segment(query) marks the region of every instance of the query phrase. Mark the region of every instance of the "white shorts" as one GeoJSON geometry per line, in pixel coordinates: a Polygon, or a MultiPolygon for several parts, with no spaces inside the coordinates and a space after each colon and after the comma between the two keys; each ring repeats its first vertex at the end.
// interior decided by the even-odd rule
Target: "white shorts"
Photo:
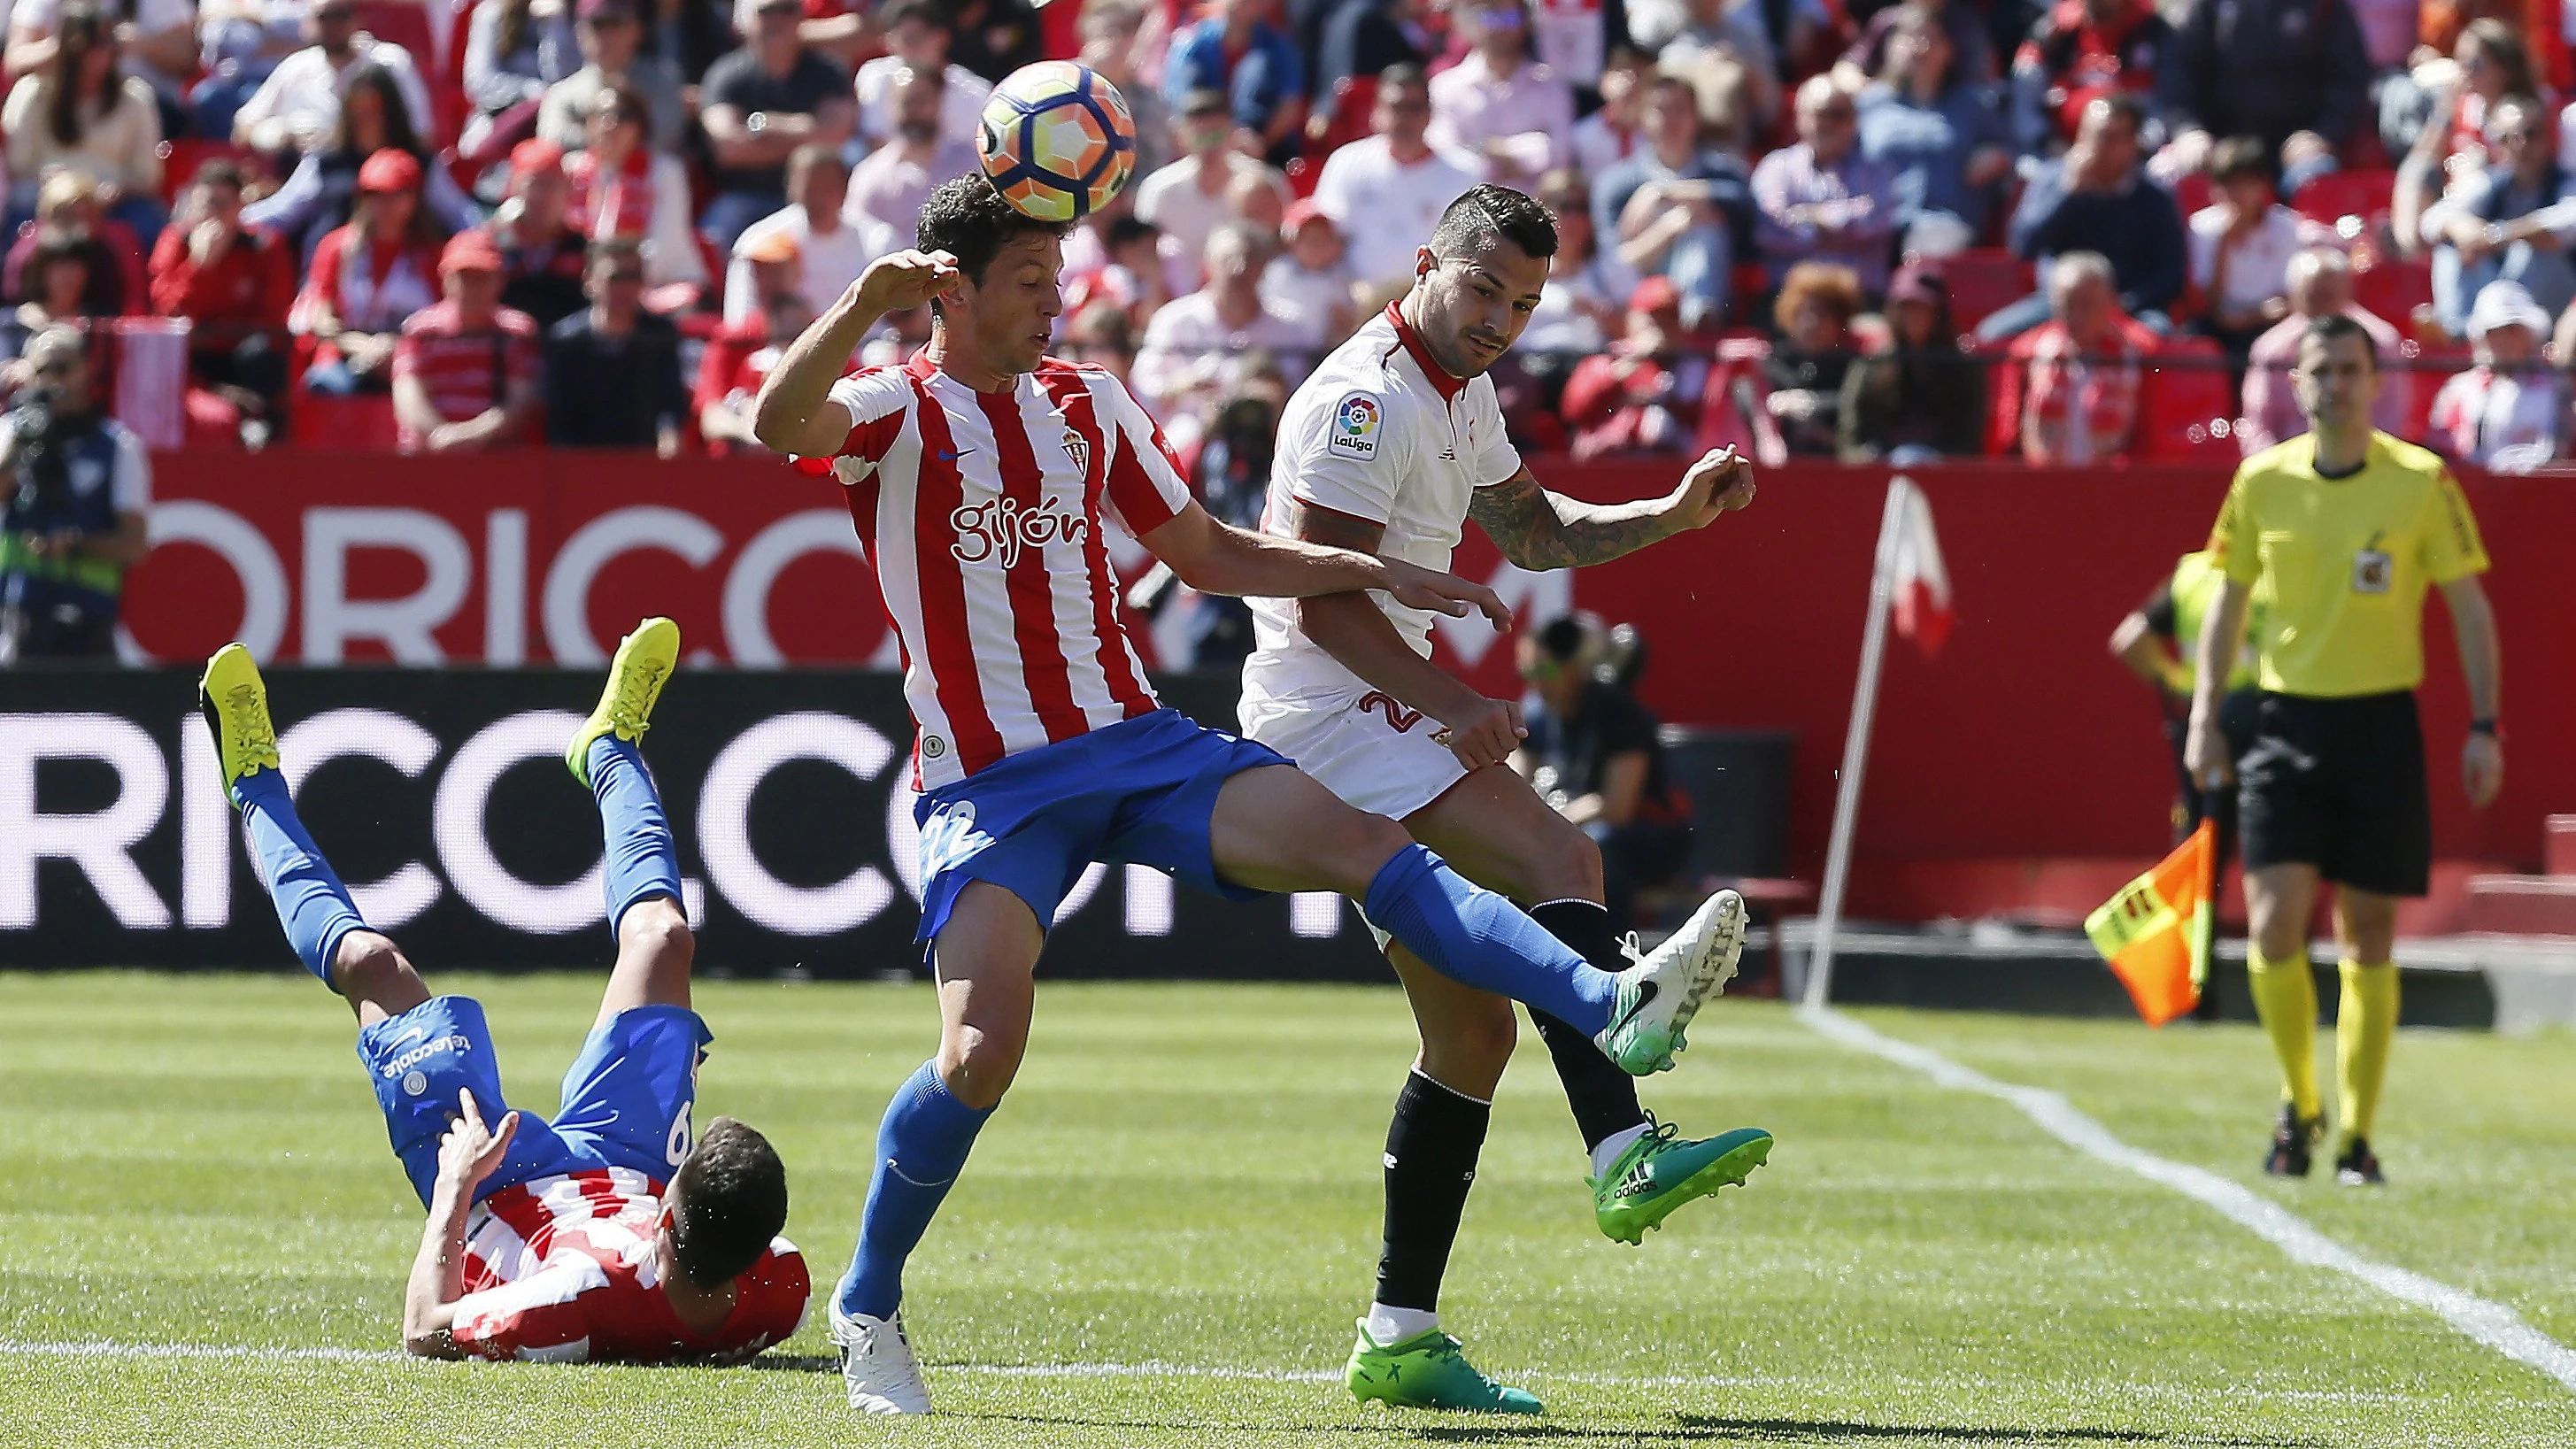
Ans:
{"type": "Polygon", "coordinates": [[[1246,696],[1239,707],[1244,736],[1281,753],[1347,803],[1362,810],[1400,820],[1430,804],[1467,774],[1447,746],[1433,738],[1444,731],[1439,722],[1401,705],[1382,692],[1369,690],[1290,704],[1246,696]]]}

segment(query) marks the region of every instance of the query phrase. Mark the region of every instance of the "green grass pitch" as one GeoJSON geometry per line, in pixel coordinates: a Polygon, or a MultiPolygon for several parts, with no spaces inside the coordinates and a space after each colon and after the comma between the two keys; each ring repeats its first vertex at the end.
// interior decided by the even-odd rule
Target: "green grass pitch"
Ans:
{"type": "MultiPolygon", "coordinates": [[[[1547,1417],[1506,1423],[1356,1409],[1336,1379],[1373,1267],[1384,1118],[1413,1047],[1403,1002],[1389,989],[1049,985],[1026,1069],[913,1267],[907,1310],[942,1416],[893,1426],[848,1417],[816,1312],[769,1372],[431,1364],[387,1356],[419,1223],[355,1063],[346,1011],[306,979],[89,974],[0,978],[0,1444],[18,1446],[870,1445],[1726,1444],[2132,1446],[2576,1446],[2576,1394],[2347,1277],[2297,1264],[2210,1210],[2055,1143],[2003,1102],[1956,1092],[1820,1037],[1777,1006],[1723,1001],[1701,1018],[1682,1070],[1647,1084],[1647,1102],[1691,1128],[1767,1125],[1781,1146],[1750,1189],[1691,1207],[1636,1251],[1594,1232],[1576,1139],[1542,1051],[1528,1044],[1506,1082],[1443,1307],[1482,1365],[1543,1395],[1547,1417]],[[67,1354],[78,1343],[306,1349],[304,1357],[67,1354]]],[[[1871,1011],[1868,1023],[2008,1081],[2055,1088],[2136,1146],[2248,1182],[2356,1251],[2505,1303],[2560,1342],[2576,1342],[2576,1065],[2568,1041],[2411,1032],[2398,1043],[2381,1137],[2394,1187],[2374,1194],[2259,1179],[2273,1088],[2255,1032],[1871,1011]]],[[[759,1124],[788,1158],[795,1206],[788,1230],[827,1285],[847,1258],[884,1098],[933,1044],[933,1001],[922,987],[708,983],[697,1002],[718,1035],[699,1109],[759,1124]]],[[[543,1109],[596,1004],[596,977],[433,980],[485,998],[516,1100],[543,1109]]]]}

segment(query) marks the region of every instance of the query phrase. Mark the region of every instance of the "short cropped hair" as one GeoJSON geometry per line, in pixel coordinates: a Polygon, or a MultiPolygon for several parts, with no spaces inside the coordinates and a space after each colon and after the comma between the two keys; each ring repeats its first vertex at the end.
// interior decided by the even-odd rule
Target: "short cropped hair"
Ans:
{"type": "Polygon", "coordinates": [[[1398,89],[1417,88],[1427,89],[1428,83],[1427,71],[1421,64],[1407,61],[1387,66],[1378,76],[1378,94],[1383,95],[1398,89]]]}
{"type": "Polygon", "coordinates": [[[2373,339],[2367,329],[2356,319],[2344,312],[2328,312],[2311,318],[2301,332],[2301,350],[2311,341],[2329,347],[2339,339],[2350,338],[2359,341],[2374,373],[2378,370],[2380,362],[2373,339]]]}
{"type": "Polygon", "coordinates": [[[1028,235],[1065,236],[1068,226],[1030,217],[1010,205],[979,170],[940,184],[924,205],[916,227],[916,246],[923,252],[944,251],[955,257],[961,273],[980,286],[992,261],[1009,241],[1028,235]]]}
{"type": "Polygon", "coordinates": [[[674,1256],[681,1270],[701,1289],[719,1288],[751,1268],[783,1228],[789,1209],[784,1165],[764,1135],[735,1119],[722,1116],[710,1124],[672,1180],[668,1195],[674,1256]]]}
{"type": "Polygon", "coordinates": [[[1554,216],[1533,198],[1510,187],[1481,183],[1460,196],[1445,210],[1428,243],[1434,255],[1446,260],[1472,260],[1482,256],[1500,241],[1508,241],[1533,259],[1553,258],[1559,243],[1554,216]]]}
{"type": "Polygon", "coordinates": [[[2252,136],[2234,136],[2219,142],[2211,153],[2210,173],[2214,181],[2224,183],[2242,176],[2256,177],[2268,181],[2272,179],[2271,150],[2261,138],[2252,136]]]}

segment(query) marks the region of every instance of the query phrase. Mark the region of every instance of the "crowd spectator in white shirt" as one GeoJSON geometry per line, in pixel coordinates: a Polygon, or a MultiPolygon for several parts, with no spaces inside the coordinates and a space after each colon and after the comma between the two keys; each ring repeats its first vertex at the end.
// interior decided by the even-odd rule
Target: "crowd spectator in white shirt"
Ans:
{"type": "Polygon", "coordinates": [[[1381,75],[1371,118],[1373,134],[1337,149],[1324,163],[1313,199],[1350,242],[1350,265],[1360,285],[1371,288],[1407,282],[1415,275],[1415,256],[1450,203],[1482,180],[1482,167],[1474,156],[1435,148],[1428,140],[1431,104],[1423,70],[1410,64],[1391,67],[1381,75]]]}
{"type": "Polygon", "coordinates": [[[1281,228],[1286,248],[1269,262],[1261,275],[1260,290],[1264,301],[1276,310],[1315,319],[1328,343],[1346,338],[1357,326],[1353,276],[1348,265],[1344,241],[1334,224],[1310,197],[1288,207],[1281,228]]]}
{"type": "Polygon", "coordinates": [[[2490,281],[2478,294],[2468,325],[2478,365],[2447,380],[2431,406],[2429,443],[2457,461],[2513,472],[2526,471],[2557,456],[2564,403],[2558,377],[2539,356],[2539,343],[2550,327],[2550,317],[2517,282],[2490,281]]]}
{"type": "MultiPolygon", "coordinates": [[[[148,84],[164,107],[165,124],[180,108],[188,82],[198,73],[197,14],[192,0],[136,0],[132,5],[113,5],[122,73],[148,84]]],[[[21,78],[43,69],[52,57],[60,35],[63,0],[15,0],[7,9],[6,73],[21,78]]]]}
{"type": "Polygon", "coordinates": [[[761,316],[765,301],[755,285],[750,250],[771,233],[782,233],[793,239],[802,264],[801,294],[812,315],[826,311],[873,260],[903,248],[891,226],[863,214],[845,215],[851,173],[832,148],[809,144],[792,153],[787,164],[787,206],[747,228],[733,248],[726,275],[723,314],[727,326],[746,326],[761,316]]]}
{"type": "Polygon", "coordinates": [[[1322,330],[1314,319],[1282,311],[1263,299],[1259,286],[1268,247],[1262,231],[1247,223],[1229,222],[1208,239],[1204,260],[1208,278],[1201,290],[1176,298],[1155,312],[1145,331],[1131,378],[1138,392],[1168,427],[1194,419],[1180,430],[1193,436],[1208,410],[1238,383],[1237,367],[1244,355],[1257,349],[1273,355],[1294,384],[1310,369],[1322,343],[1322,330]]]}
{"type": "Polygon", "coordinates": [[[677,152],[688,119],[679,72],[668,58],[641,50],[645,34],[634,0],[578,0],[575,39],[584,65],[546,89],[538,111],[537,136],[570,150],[583,145],[585,121],[599,92],[613,81],[620,81],[645,99],[651,111],[650,141],[656,152],[677,152]]]}
{"type": "Polygon", "coordinates": [[[1231,143],[1234,131],[1228,95],[1212,88],[1187,93],[1174,131],[1183,156],[1136,184],[1135,215],[1172,241],[1184,258],[1202,259],[1209,239],[1218,226],[1243,214],[1232,195],[1234,186],[1244,181],[1272,192],[1282,209],[1289,198],[1284,177],[1259,160],[1243,153],[1231,143]]]}
{"type": "Polygon", "coordinates": [[[857,134],[874,147],[895,137],[899,125],[894,93],[898,76],[905,71],[939,73],[945,84],[937,123],[940,141],[973,144],[980,114],[992,91],[992,83],[948,59],[953,34],[935,0],[891,0],[877,16],[890,52],[861,64],[854,81],[858,109],[857,134]]]}
{"type": "Polygon", "coordinates": [[[327,143],[335,132],[347,76],[362,64],[373,63],[393,75],[417,134],[425,139],[435,135],[435,116],[415,59],[400,45],[379,41],[357,27],[356,0],[314,0],[306,16],[304,32],[312,44],[286,57],[234,115],[233,131],[236,142],[258,148],[287,144],[304,151],[327,143]]]}
{"type": "Polygon", "coordinates": [[[896,116],[892,138],[863,159],[851,174],[845,211],[908,235],[931,192],[947,180],[976,170],[979,165],[972,139],[960,141],[943,134],[941,116],[949,89],[943,72],[903,70],[892,81],[890,93],[896,116]]]}
{"type": "Polygon", "coordinates": [[[110,17],[86,0],[74,0],[60,11],[59,37],[44,67],[17,80],[0,112],[11,184],[8,201],[10,233],[35,217],[38,186],[48,169],[67,169],[91,181],[111,216],[131,228],[148,255],[167,216],[158,197],[162,174],[158,106],[148,83],[119,73],[117,45],[110,17]]]}
{"type": "Polygon", "coordinates": [[[2213,200],[2187,219],[2188,279],[2208,305],[2201,329],[2220,342],[2233,362],[2241,366],[2254,341],[2290,312],[2288,265],[2303,247],[2334,244],[2335,232],[2279,203],[2272,179],[2270,149],[2257,137],[2233,137],[2213,150],[2213,200]]]}
{"type": "Polygon", "coordinates": [[[1559,170],[1542,179],[1536,197],[1555,214],[1559,242],[1538,307],[1532,313],[1518,346],[1521,353],[1578,356],[1601,351],[1623,326],[1625,305],[1640,279],[1636,271],[1621,260],[1615,247],[1604,247],[1595,226],[1585,180],[1572,170],[1559,170]]]}
{"type": "Polygon", "coordinates": [[[580,68],[581,58],[571,7],[556,0],[541,14],[534,0],[478,0],[468,18],[461,67],[464,90],[476,113],[464,123],[457,143],[460,154],[488,160],[533,133],[536,110],[549,87],[580,68]]]}
{"type": "Polygon", "coordinates": [[[1468,0],[1457,13],[1474,46],[1461,61],[1429,81],[1432,117],[1427,136],[1433,147],[1475,153],[1483,159],[1489,180],[1525,189],[1570,157],[1574,110],[1572,86],[1535,57],[1529,18],[1519,0],[1468,0]]]}
{"type": "Polygon", "coordinates": [[[1600,107],[1574,124],[1571,133],[1571,164],[1586,178],[1597,178],[1630,159],[1649,144],[1643,129],[1643,107],[1654,69],[1649,59],[1633,48],[1623,46],[1611,51],[1599,78],[1600,107]]]}

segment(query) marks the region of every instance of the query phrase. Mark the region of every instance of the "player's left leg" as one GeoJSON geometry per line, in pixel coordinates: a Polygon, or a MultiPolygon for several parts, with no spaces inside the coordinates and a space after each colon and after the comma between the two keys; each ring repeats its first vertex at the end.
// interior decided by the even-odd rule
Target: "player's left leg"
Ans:
{"type": "MultiPolygon", "coordinates": [[[[1471,881],[1532,905],[1530,917],[1600,970],[1620,972],[1636,958],[1606,910],[1601,851],[1590,837],[1551,808],[1515,773],[1496,765],[1474,772],[1403,821],[1410,835],[1442,856],[1471,881]]],[[[1727,1185],[1739,1185],[1767,1158],[1772,1138],[1761,1128],[1740,1128],[1703,1141],[1686,1139],[1642,1110],[1634,1079],[1607,1060],[1588,1036],[1534,1006],[1531,1016],[1549,1050],[1591,1160],[1597,1222],[1606,1235],[1633,1245],[1681,1206],[1727,1185]]],[[[1713,992],[1733,976],[1744,932],[1740,902],[1725,921],[1713,992]]]]}
{"type": "Polygon", "coordinates": [[[566,762],[574,777],[592,792],[601,816],[605,851],[603,873],[608,925],[618,942],[618,955],[594,1026],[605,1026],[622,1012],[644,1006],[690,1007],[694,940],[685,915],[675,843],[663,806],[638,749],[660,695],[679,659],[680,634],[672,620],[658,617],[645,620],[619,643],[600,700],[567,749],[566,762]]]}
{"type": "Polygon", "coordinates": [[[2370,1141],[2400,1007],[2398,971],[2392,960],[2398,897],[2339,885],[2335,895],[2334,914],[2341,955],[2341,991],[2336,1024],[2340,1140],[2336,1163],[2338,1182],[2350,1186],[2379,1185],[2385,1180],[2370,1141]]]}

